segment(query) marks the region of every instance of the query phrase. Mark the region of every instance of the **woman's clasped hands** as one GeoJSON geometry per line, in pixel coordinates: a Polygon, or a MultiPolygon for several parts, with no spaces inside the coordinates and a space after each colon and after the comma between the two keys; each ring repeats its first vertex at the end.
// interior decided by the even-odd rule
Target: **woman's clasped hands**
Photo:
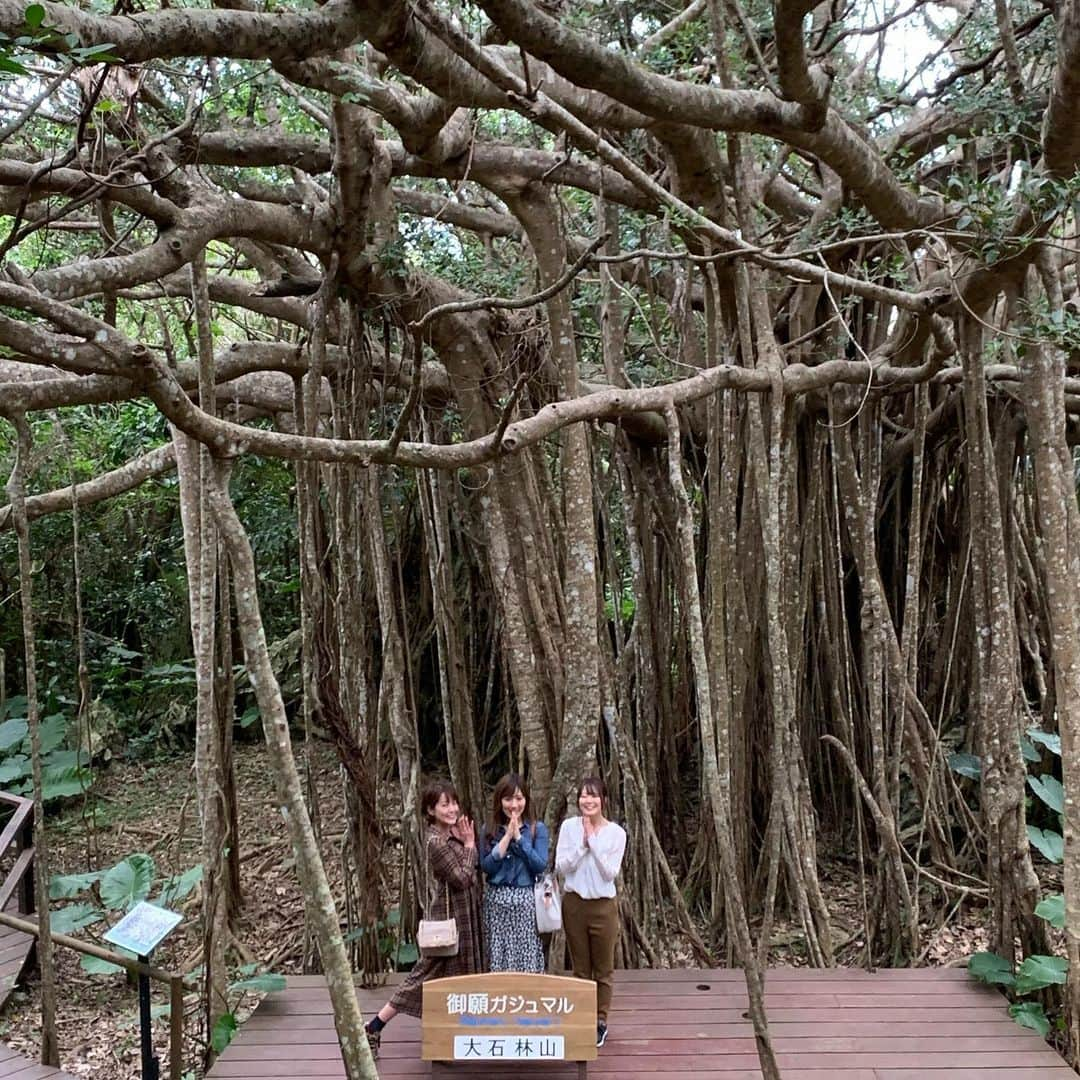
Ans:
{"type": "Polygon", "coordinates": [[[472,819],[464,815],[460,815],[455,823],[450,829],[451,835],[457,839],[464,845],[466,849],[471,849],[475,847],[476,841],[474,827],[472,819]]]}

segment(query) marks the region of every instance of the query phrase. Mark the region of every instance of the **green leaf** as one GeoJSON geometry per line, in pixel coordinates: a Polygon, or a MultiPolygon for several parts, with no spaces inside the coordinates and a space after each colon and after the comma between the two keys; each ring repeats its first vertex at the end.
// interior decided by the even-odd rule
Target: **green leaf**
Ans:
{"type": "Polygon", "coordinates": [[[1063,861],[1064,849],[1064,840],[1060,834],[1051,830],[1045,830],[1029,825],[1027,829],[1029,839],[1033,846],[1050,862],[1059,864],[1063,861]]]}
{"type": "Polygon", "coordinates": [[[156,679],[168,676],[184,676],[186,681],[194,681],[195,673],[192,665],[184,663],[171,663],[150,668],[146,672],[147,677],[156,679]]]}
{"type": "MultiPolygon", "coordinates": [[[[131,660],[139,658],[143,655],[141,652],[132,650],[125,647],[117,642],[114,642],[108,646],[107,652],[111,655],[120,659],[131,660]]],[[[64,40],[68,42],[70,48],[74,49],[78,44],[78,38],[74,35],[67,35],[64,40]]],[[[112,48],[111,44],[102,46],[97,46],[94,48],[112,48]]]]}
{"type": "Polygon", "coordinates": [[[955,752],[950,754],[947,760],[949,767],[955,772],[962,776],[976,780],[981,779],[981,761],[978,756],[963,752],[955,752]]]}
{"type": "Polygon", "coordinates": [[[51,878],[49,886],[49,899],[65,899],[74,897],[87,890],[104,876],[104,871],[96,871],[92,873],[68,875],[55,875],[51,878]]]}
{"type": "Polygon", "coordinates": [[[401,967],[414,964],[418,961],[419,957],[418,949],[415,943],[411,942],[402,942],[398,946],[394,956],[394,962],[396,967],[401,967]]]}
{"type": "Polygon", "coordinates": [[[83,954],[80,960],[80,965],[82,969],[88,973],[98,975],[121,973],[125,970],[123,967],[101,959],[97,957],[83,954]]]}
{"type": "Polygon", "coordinates": [[[1064,791],[1061,782],[1049,774],[1043,774],[1040,778],[1028,777],[1028,784],[1033,791],[1046,806],[1060,814],[1064,813],[1064,791]]]}
{"type": "Polygon", "coordinates": [[[46,13],[44,7],[40,4],[31,4],[25,9],[24,16],[25,25],[33,29],[37,29],[43,24],[46,13]]]}
{"type": "Polygon", "coordinates": [[[286,989],[287,981],[285,976],[277,973],[264,973],[234,982],[229,984],[228,990],[233,993],[246,992],[273,993],[286,989]]]}
{"type": "Polygon", "coordinates": [[[1026,762],[1036,763],[1041,761],[1041,754],[1029,738],[1021,736],[1019,741],[1022,755],[1026,762]]]}
{"type": "Polygon", "coordinates": [[[29,758],[21,754],[10,757],[0,765],[0,786],[8,785],[29,775],[31,770],[29,758]]]}
{"type": "Polygon", "coordinates": [[[13,718],[0,723],[0,752],[7,752],[22,742],[27,735],[28,729],[27,720],[22,718],[13,718]]]}
{"type": "Polygon", "coordinates": [[[1027,730],[1027,736],[1033,741],[1041,744],[1057,756],[1061,757],[1061,744],[1060,735],[1057,734],[1044,732],[1037,728],[1032,727],[1027,730]]]}
{"type": "Polygon", "coordinates": [[[256,706],[251,706],[243,713],[239,719],[240,726],[245,729],[255,723],[261,716],[260,709],[256,706]]]}
{"type": "Polygon", "coordinates": [[[226,1049],[238,1030],[238,1023],[233,1013],[223,1013],[215,1023],[211,1033],[211,1047],[214,1052],[220,1054],[226,1049]]]}
{"type": "Polygon", "coordinates": [[[149,855],[142,853],[135,853],[116,865],[107,872],[101,882],[100,892],[103,903],[112,909],[125,911],[148,896],[154,873],[154,861],[149,855]]]}
{"type": "Polygon", "coordinates": [[[0,716],[7,717],[15,715],[24,715],[28,706],[28,702],[25,695],[14,695],[9,697],[0,709],[0,716]]]}
{"type": "Polygon", "coordinates": [[[1065,929],[1065,907],[1063,894],[1058,893],[1045,896],[1035,908],[1035,914],[1046,920],[1057,929],[1065,929]]]}
{"type": "Polygon", "coordinates": [[[70,56],[77,62],[82,64],[99,63],[114,63],[119,62],[119,58],[108,51],[114,47],[114,43],[104,43],[99,45],[74,47],[70,48],[70,56]]]}
{"type": "Polygon", "coordinates": [[[202,879],[203,875],[203,868],[202,864],[197,864],[188,870],[178,875],[171,877],[164,882],[157,902],[163,906],[169,906],[177,903],[187,897],[202,879]]]}
{"type": "Polygon", "coordinates": [[[973,977],[988,984],[1010,986],[1015,982],[1011,964],[1004,958],[997,954],[985,951],[972,954],[969,958],[967,968],[969,974],[973,977]]]}
{"type": "Polygon", "coordinates": [[[42,797],[46,801],[83,794],[91,785],[92,779],[89,772],[76,766],[68,766],[54,767],[50,766],[43,770],[43,788],[42,797]]]}
{"type": "Polygon", "coordinates": [[[88,764],[88,754],[82,750],[53,750],[42,763],[45,768],[59,770],[88,764]]]}
{"type": "Polygon", "coordinates": [[[51,913],[50,918],[50,926],[52,931],[59,933],[69,934],[100,921],[104,918],[104,912],[92,904],[81,903],[67,906],[51,913]]]}
{"type": "MultiPolygon", "coordinates": [[[[54,714],[42,719],[39,728],[42,755],[49,754],[61,745],[66,737],[67,729],[67,718],[62,714],[54,714]]],[[[29,743],[27,739],[27,750],[29,753],[29,743]]]]}
{"type": "Polygon", "coordinates": [[[30,71],[21,64],[13,59],[9,56],[0,54],[0,72],[4,72],[19,75],[30,75],[30,71]]]}
{"type": "Polygon", "coordinates": [[[1015,989],[1018,994],[1026,994],[1053,985],[1065,984],[1068,961],[1063,957],[1035,955],[1025,958],[1018,968],[1015,984],[1015,989]]]}
{"type": "Polygon", "coordinates": [[[1049,1034],[1050,1024],[1042,1005],[1037,1002],[1023,1002],[1009,1005],[1009,1014],[1020,1026],[1034,1030],[1044,1038],[1049,1034]]]}

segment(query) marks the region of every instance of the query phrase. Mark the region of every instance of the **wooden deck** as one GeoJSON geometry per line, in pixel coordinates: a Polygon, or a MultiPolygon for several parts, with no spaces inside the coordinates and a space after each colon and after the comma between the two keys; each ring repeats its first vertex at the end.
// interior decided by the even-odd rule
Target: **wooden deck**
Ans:
{"type": "MultiPolygon", "coordinates": [[[[28,959],[35,940],[28,935],[8,927],[0,926],[0,1009],[4,1005],[14,988],[28,959]]],[[[43,1066],[27,1058],[5,1044],[0,1043],[0,1080],[61,1080],[75,1080],[70,1075],[55,1068],[43,1066]]],[[[14,900],[9,903],[8,908],[13,914],[19,914],[14,900]]]]}
{"type": "MultiPolygon", "coordinates": [[[[22,972],[34,943],[32,938],[16,930],[0,925],[0,1009],[4,1004],[12,992],[22,972]]],[[[8,910],[13,914],[18,914],[16,903],[13,901],[8,904],[8,910]]]]}
{"type": "MultiPolygon", "coordinates": [[[[766,1001],[774,1043],[785,1080],[1013,1080],[1075,1080],[1076,1075],[1040,1037],[1016,1025],[1007,1014],[1005,999],[992,989],[976,984],[960,969],[889,970],[870,975],[859,970],[775,969],[768,974],[766,1001]]],[[[609,1040],[587,1071],[595,1078],[647,1077],[653,1080],[760,1080],[741,972],[728,970],[617,971],[609,1040]]],[[[265,999],[209,1073],[206,1080],[331,1080],[343,1077],[327,992],[322,977],[291,977],[287,989],[265,999]]],[[[384,1030],[379,1069],[380,1077],[478,1077],[489,1080],[572,1080],[576,1065],[495,1067],[466,1064],[432,1066],[420,1060],[420,1022],[402,1015],[384,1030]]],[[[370,1016],[387,998],[388,990],[360,991],[361,1008],[370,1016]]]]}

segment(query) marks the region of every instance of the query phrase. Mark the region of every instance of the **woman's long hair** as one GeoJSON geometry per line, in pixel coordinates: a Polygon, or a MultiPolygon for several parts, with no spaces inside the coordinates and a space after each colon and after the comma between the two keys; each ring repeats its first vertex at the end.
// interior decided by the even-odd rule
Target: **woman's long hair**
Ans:
{"type": "Polygon", "coordinates": [[[607,808],[608,798],[608,794],[607,787],[603,779],[597,776],[586,776],[582,780],[578,788],[578,796],[579,801],[582,794],[587,793],[600,798],[601,802],[601,814],[603,815],[607,808]]]}
{"type": "Polygon", "coordinates": [[[522,821],[523,825],[531,822],[529,790],[524,780],[519,774],[509,773],[500,779],[493,790],[491,814],[488,831],[490,836],[494,837],[499,827],[508,824],[508,819],[502,808],[502,800],[511,796],[517,791],[521,792],[525,801],[522,814],[522,821]]]}

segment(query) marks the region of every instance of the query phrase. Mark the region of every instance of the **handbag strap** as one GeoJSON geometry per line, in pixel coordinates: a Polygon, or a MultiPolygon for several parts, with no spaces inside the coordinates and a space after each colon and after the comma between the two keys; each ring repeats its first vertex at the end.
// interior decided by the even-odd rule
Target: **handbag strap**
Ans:
{"type": "MultiPolygon", "coordinates": [[[[429,886],[428,891],[429,906],[433,906],[433,891],[431,888],[432,883],[436,880],[430,858],[430,848],[433,838],[431,834],[429,834],[425,848],[425,854],[429,886]]],[[[451,913],[449,884],[447,880],[444,884],[446,907],[445,919],[449,919],[453,917],[451,913]]]]}

